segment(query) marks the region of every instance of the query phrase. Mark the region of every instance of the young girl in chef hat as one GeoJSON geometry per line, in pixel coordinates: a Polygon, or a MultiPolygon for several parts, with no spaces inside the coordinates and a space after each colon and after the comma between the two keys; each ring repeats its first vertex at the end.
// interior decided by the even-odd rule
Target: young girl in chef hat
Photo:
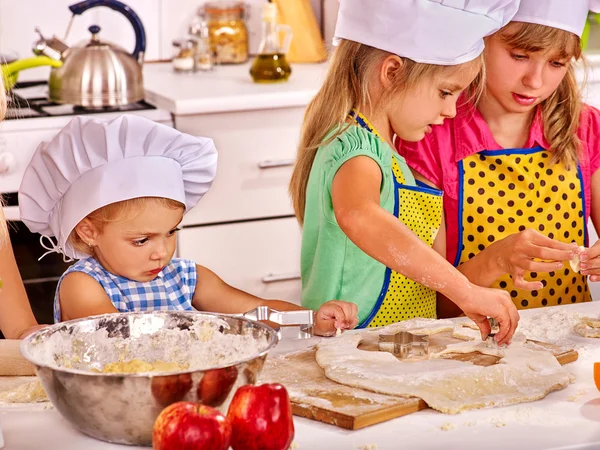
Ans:
{"type": "Polygon", "coordinates": [[[403,142],[400,150],[411,168],[435,186],[444,190],[447,256],[473,283],[506,289],[519,309],[590,301],[586,277],[590,274],[592,282],[600,279],[600,244],[578,254],[582,262],[580,273],[568,263],[579,251],[578,246],[588,246],[586,225],[590,216],[600,230],[600,204],[591,194],[600,189],[600,112],[582,103],[573,63],[581,57],[580,38],[592,4],[589,0],[521,0],[519,9],[512,22],[486,40],[485,61],[487,77],[485,93],[476,105],[471,102],[462,102],[455,118],[434,129],[433,133],[418,143],[403,142]]]}
{"type": "MultiPolygon", "coordinates": [[[[55,322],[105,313],[160,310],[199,310],[226,313],[244,313],[264,304],[278,310],[302,309],[290,303],[276,300],[265,301],[230,286],[208,269],[188,260],[173,258],[176,247],[176,232],[185,212],[194,207],[209,188],[216,172],[217,153],[212,140],[185,135],[174,129],[137,116],[124,115],[107,123],[79,116],[74,119],[51,141],[40,145],[25,172],[19,194],[20,211],[23,222],[34,232],[56,237],[58,244],[51,250],[79,260],[61,276],[55,298],[55,322]]],[[[333,301],[324,304],[316,314],[315,332],[322,335],[331,334],[338,328],[353,328],[356,323],[356,305],[333,301]]]]}
{"type": "Polygon", "coordinates": [[[478,0],[467,2],[439,0],[399,1],[363,0],[341,0],[335,35],[339,42],[333,56],[326,80],[306,112],[298,155],[290,189],[297,218],[303,225],[302,259],[303,305],[315,309],[325,298],[346,298],[358,304],[360,327],[374,327],[416,317],[436,317],[436,290],[451,298],[478,324],[484,337],[490,330],[487,316],[497,318],[502,328],[495,338],[501,343],[508,342],[518,323],[518,313],[506,292],[478,287],[471,283],[431,247],[439,230],[442,214],[442,192],[418,186],[402,158],[393,151],[392,137],[397,134],[402,140],[419,141],[435,125],[454,115],[457,98],[480,72],[484,37],[507,23],[515,12],[519,2],[478,0]]]}

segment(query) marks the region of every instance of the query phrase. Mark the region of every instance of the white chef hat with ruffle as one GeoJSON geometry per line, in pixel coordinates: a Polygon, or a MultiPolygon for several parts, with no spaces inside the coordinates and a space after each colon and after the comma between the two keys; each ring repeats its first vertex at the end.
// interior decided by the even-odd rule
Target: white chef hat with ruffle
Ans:
{"type": "Polygon", "coordinates": [[[441,65],[454,65],[471,61],[482,53],[484,46],[483,37],[493,33],[508,23],[516,12],[519,5],[519,0],[340,0],[340,4],[335,33],[335,39],[345,39],[361,43],[411,59],[417,62],[441,65]]]}
{"type": "Polygon", "coordinates": [[[519,8],[512,20],[514,21],[538,24],[560,29],[568,31],[581,37],[583,32],[589,11],[600,12],[600,0],[521,0],[519,8]]]}
{"type": "Polygon", "coordinates": [[[69,236],[78,223],[92,212],[109,204],[140,197],[163,197],[181,202],[188,210],[195,206],[212,184],[216,172],[217,152],[211,139],[187,135],[165,125],[135,115],[123,115],[108,122],[86,117],[75,117],[51,141],[40,144],[24,174],[19,191],[19,204],[21,220],[33,231],[48,237],[56,237],[57,243],[51,247],[51,251],[62,253],[69,258],[82,258],[87,256],[76,250],[68,241],[69,236]]]}

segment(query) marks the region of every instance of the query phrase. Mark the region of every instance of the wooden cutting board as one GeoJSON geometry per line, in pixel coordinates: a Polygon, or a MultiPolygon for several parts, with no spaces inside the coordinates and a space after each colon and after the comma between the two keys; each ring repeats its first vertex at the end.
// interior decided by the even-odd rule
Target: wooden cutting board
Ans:
{"type": "Polygon", "coordinates": [[[0,376],[28,376],[35,375],[34,367],[21,355],[20,348],[21,340],[0,339],[0,376]]]}
{"type": "MultiPolygon", "coordinates": [[[[427,404],[419,398],[404,398],[380,394],[340,384],[326,378],[323,370],[316,362],[315,357],[316,347],[307,350],[267,360],[260,378],[260,383],[275,382],[282,383],[287,388],[291,398],[293,411],[295,415],[334,425],[346,429],[355,430],[428,408],[427,404]]],[[[578,356],[577,351],[549,344],[532,341],[550,350],[561,364],[566,364],[577,360],[578,356]]],[[[499,358],[483,354],[477,353],[447,355],[452,359],[467,361],[486,366],[496,364],[499,358]]],[[[451,337],[450,331],[430,336],[430,347],[432,352],[449,343],[461,341],[451,337]]],[[[361,344],[359,348],[369,351],[377,351],[377,343],[372,341],[361,344]]]]}

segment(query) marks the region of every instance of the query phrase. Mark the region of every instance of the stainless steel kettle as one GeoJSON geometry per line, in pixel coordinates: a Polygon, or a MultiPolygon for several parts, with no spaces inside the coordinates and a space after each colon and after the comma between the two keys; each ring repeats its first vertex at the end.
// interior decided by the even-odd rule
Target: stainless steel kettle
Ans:
{"type": "Polygon", "coordinates": [[[46,39],[40,34],[40,40],[34,44],[34,53],[48,56],[62,61],[62,66],[51,70],[49,82],[49,99],[54,102],[72,104],[92,109],[122,106],[142,100],[144,96],[142,66],[146,44],[145,31],[141,21],[137,15],[130,7],[116,0],[87,0],[70,6],[73,16],[67,30],[67,35],[74,17],[94,7],[106,6],[125,15],[134,28],[136,40],[135,49],[131,54],[116,45],[99,40],[100,27],[96,25],[90,26],[91,40],[83,46],[70,48],[58,38],[46,39]]]}

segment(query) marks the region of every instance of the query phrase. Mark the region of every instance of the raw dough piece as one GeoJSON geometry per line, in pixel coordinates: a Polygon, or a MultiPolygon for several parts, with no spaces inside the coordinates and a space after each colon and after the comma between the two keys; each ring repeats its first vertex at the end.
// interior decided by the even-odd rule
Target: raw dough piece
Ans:
{"type": "Polygon", "coordinates": [[[593,338],[600,338],[600,319],[596,318],[586,317],[581,317],[578,322],[574,327],[574,331],[584,337],[593,338]]]}
{"type": "Polygon", "coordinates": [[[336,337],[341,335],[342,333],[342,329],[340,328],[336,328],[336,333],[335,335],[336,337]]]}
{"type": "MultiPolygon", "coordinates": [[[[550,352],[525,348],[523,337],[514,339],[513,344],[506,348],[487,347],[480,338],[455,344],[427,360],[399,360],[390,353],[358,350],[358,346],[372,330],[361,333],[345,334],[336,340],[320,341],[316,355],[316,361],[324,370],[328,378],[339,383],[390,395],[422,398],[430,407],[445,413],[457,413],[465,410],[493,406],[501,406],[535,400],[545,397],[549,392],[563,388],[573,381],[574,377],[562,367],[550,352]],[[490,366],[478,366],[469,362],[438,358],[445,353],[469,353],[475,351],[501,357],[497,364],[490,366]]],[[[447,330],[446,321],[433,321],[423,324],[424,318],[402,322],[375,331],[379,334],[397,332],[403,329],[415,333],[437,330],[447,330]]]]}
{"type": "MultiPolygon", "coordinates": [[[[570,266],[573,271],[578,273],[580,269],[580,263],[579,254],[575,254],[573,258],[569,261],[570,266]]],[[[585,250],[585,246],[579,246],[580,250],[585,250]]]]}
{"type": "Polygon", "coordinates": [[[150,363],[138,359],[135,359],[123,362],[116,362],[110,363],[103,367],[101,373],[135,373],[158,372],[170,372],[183,371],[189,368],[189,365],[185,364],[184,365],[174,362],[154,361],[156,362],[150,363]]]}
{"type": "Polygon", "coordinates": [[[39,380],[36,380],[31,382],[21,385],[13,389],[1,392],[0,393],[0,402],[13,403],[29,403],[48,402],[49,400],[39,380]]]}

